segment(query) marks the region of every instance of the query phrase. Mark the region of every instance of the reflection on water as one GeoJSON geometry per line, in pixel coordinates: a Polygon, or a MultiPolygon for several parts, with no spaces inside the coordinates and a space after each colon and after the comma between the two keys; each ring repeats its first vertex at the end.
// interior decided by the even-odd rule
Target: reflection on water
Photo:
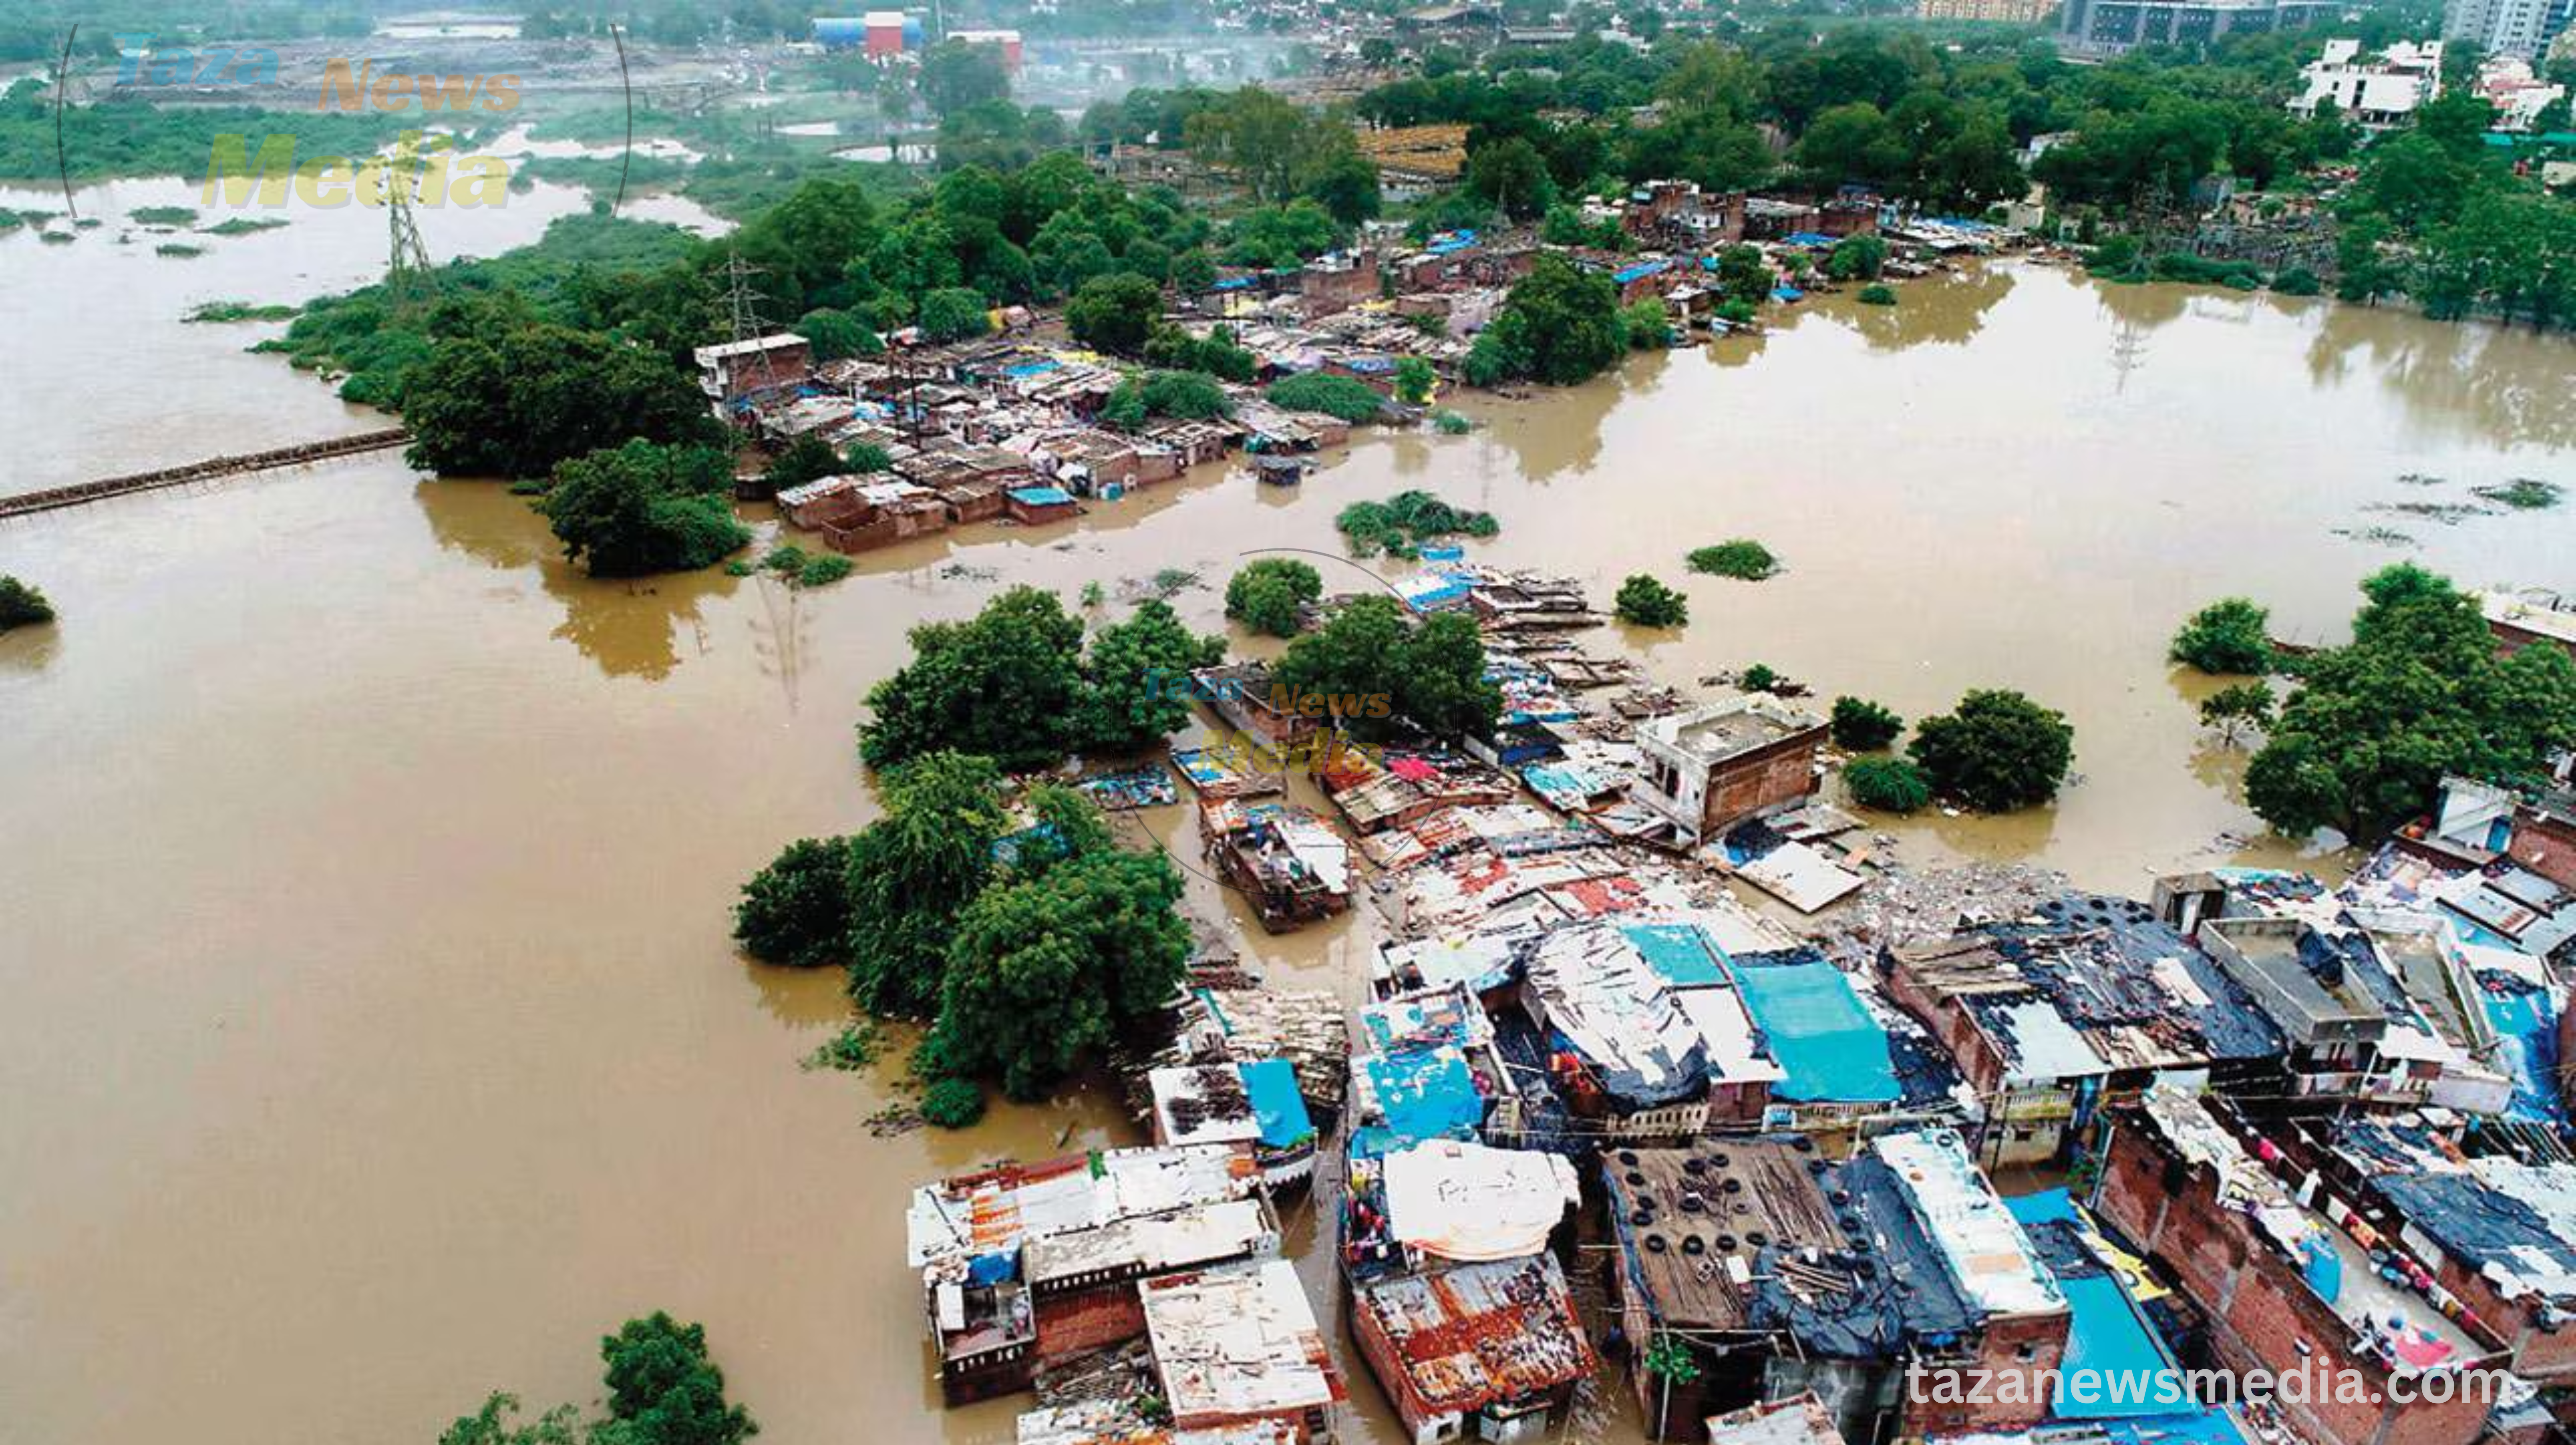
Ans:
{"type": "MultiPolygon", "coordinates": [[[[1477,433],[1364,441],[1286,489],[1223,466],[1045,529],[977,526],[864,556],[848,581],[806,593],[714,572],[633,585],[581,578],[522,499],[486,482],[425,483],[388,454],[0,525],[0,567],[48,589],[66,620],[0,642],[0,837],[42,840],[1,867],[0,1178],[46,1184],[0,1194],[10,1264],[0,1391],[28,1439],[242,1445],[271,1438],[280,1399],[315,1439],[421,1440],[497,1386],[548,1402],[595,1395],[598,1333],[655,1306],[707,1321],[733,1385],[778,1439],[965,1445],[1008,1439],[1014,1403],[937,1411],[899,1221],[912,1183],[989,1161],[1138,1139],[1102,1093],[1003,1107],[976,1131],[875,1137],[863,1121],[905,1094],[900,1030],[875,1069],[849,1076],[794,1067],[845,1016],[836,981],[746,965],[727,936],[739,882],[793,837],[849,834],[875,814],[849,731],[869,685],[902,664],[909,626],[967,616],[1004,585],[1121,590],[1168,567],[1201,574],[1173,603],[1192,628],[1221,629],[1222,581],[1256,548],[1340,554],[1336,512],[1416,485],[1500,519],[1478,559],[1579,575],[1601,600],[1637,570],[1684,588],[1693,621],[1666,634],[1605,627],[1585,639],[1680,683],[1754,662],[1922,718],[1976,685],[2024,688],[2075,724],[2077,778],[2054,807],[2005,818],[1877,820],[1904,861],[2025,857],[2133,895],[2171,868],[2299,858],[2243,809],[2240,753],[2215,749],[2194,712],[2208,685],[2163,660],[2173,627],[2212,596],[2255,594],[2291,636],[2333,638],[2380,553],[2337,537],[2410,471],[2481,482],[2563,468],[2565,342],[2404,316],[2003,268],[1916,287],[1890,312],[1823,297],[1763,335],[1637,359],[1621,376],[1515,403],[1455,396],[1477,433]],[[1758,585],[1686,574],[1687,550],[1738,535],[1765,540],[1788,570],[1758,585]]],[[[19,473],[199,454],[209,436],[321,432],[343,410],[313,383],[172,320],[188,288],[129,258],[21,268],[29,243],[0,237],[0,306],[56,368],[1,395],[19,473]],[[133,344],[96,346],[84,306],[133,344]]],[[[1275,981],[1358,998],[1381,927],[1368,909],[1280,940],[1195,873],[1187,891],[1275,981]]],[[[2423,560],[2473,583],[2564,574],[2576,508],[2425,528],[2423,560]]],[[[294,290],[296,265],[372,265],[300,225],[256,238],[280,268],[249,299],[294,290]]],[[[1339,1330],[1359,1445],[1401,1438],[1339,1330]]],[[[1330,1233],[1301,1208],[1289,1230],[1302,1272],[1332,1312],[1330,1233]]],[[[1575,1438],[1636,1439],[1622,1390],[1603,1388],[1575,1438]]],[[[1133,822],[1194,859],[1187,807],[1133,822]]]]}

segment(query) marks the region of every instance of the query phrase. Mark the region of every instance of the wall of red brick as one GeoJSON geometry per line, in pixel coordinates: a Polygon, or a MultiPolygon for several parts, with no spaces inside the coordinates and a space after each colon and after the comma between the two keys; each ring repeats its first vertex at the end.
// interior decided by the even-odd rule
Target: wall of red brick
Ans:
{"type": "Polygon", "coordinates": [[[1773,752],[1753,754],[1712,771],[1703,803],[1703,827],[1710,830],[1767,809],[1786,805],[1815,792],[1819,784],[1813,770],[1814,744],[1811,740],[1773,752]]]}
{"type": "Polygon", "coordinates": [[[1908,969],[1901,962],[1887,974],[1890,997],[1927,1027],[1958,1063],[1967,1081],[1980,1092],[1991,1092],[1999,1087],[2004,1065],[1962,1009],[1947,999],[1937,1000],[1924,991],[1908,969]]]}
{"type": "Polygon", "coordinates": [[[1056,1359],[1079,1352],[1115,1345],[1144,1335],[1145,1321],[1138,1286],[1131,1281],[1063,1295],[1041,1298],[1037,1306],[1038,1354],[1044,1359],[1056,1359]]]}
{"type": "Polygon", "coordinates": [[[2537,820],[2526,814],[2518,821],[2509,851],[2518,862],[2565,887],[2576,888],[2576,830],[2554,821],[2537,820]]]}
{"type": "Polygon", "coordinates": [[[2174,1160],[2133,1116],[2120,1120],[2106,1165],[2098,1212],[2113,1227],[2173,1269],[2185,1291],[2209,1315],[2211,1349],[2221,1367],[2242,1373],[2257,1368],[2279,1376],[2302,1371],[2358,1371],[2368,1401],[2341,1399],[2342,1379],[2310,1373],[2323,1387],[2310,1389],[2302,1403],[2281,1399],[2278,1406],[2299,1432],[2326,1445],[2469,1445],[2483,1433],[2487,1406],[2477,1398],[2397,1406],[2375,1402],[2386,1394],[2387,1373],[2348,1352],[2352,1329],[2310,1289],[2290,1261],[2249,1237],[2251,1221],[2218,1205],[2214,1174],[2197,1166],[2181,1170],[2177,1188],[2166,1165],[2174,1160]]]}

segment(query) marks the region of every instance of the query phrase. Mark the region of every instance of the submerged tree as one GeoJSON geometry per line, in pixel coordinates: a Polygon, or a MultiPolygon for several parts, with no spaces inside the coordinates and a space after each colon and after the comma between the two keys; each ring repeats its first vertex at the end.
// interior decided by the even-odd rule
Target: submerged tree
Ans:
{"type": "Polygon", "coordinates": [[[2002,812],[2047,802],[2055,795],[2071,764],[2073,731],[2060,714],[2010,690],[1976,690],[1965,695],[1953,713],[1921,720],[1909,751],[1939,795],[1956,798],[1979,811],[2002,812]]]}
{"type": "Polygon", "coordinates": [[[800,969],[847,962],[851,922],[848,838],[797,840],[745,884],[735,911],[735,938],[756,960],[800,969]]]}
{"type": "Polygon", "coordinates": [[[986,885],[994,871],[994,847],[1007,826],[1000,800],[1000,775],[989,759],[937,751],[879,775],[885,814],[851,840],[848,851],[849,949],[852,997],[873,1013],[910,1017],[927,1017],[937,1008],[950,940],[958,915],[986,885]]]}
{"type": "Polygon", "coordinates": [[[2425,811],[2447,774],[2506,784],[2543,778],[2551,751],[2576,741],[2576,663],[2554,646],[2528,646],[2501,660],[2476,598],[2420,567],[2399,563],[2365,580],[2352,643],[2303,658],[2297,688],[2284,703],[2246,774],[2247,802],[2274,828],[2297,837],[2330,826],[2356,842],[2374,839],[2425,811]]]}
{"type": "Polygon", "coordinates": [[[732,471],[726,454],[710,447],[670,447],[639,440],[564,462],[555,469],[552,486],[537,503],[570,560],[582,561],[595,577],[629,577],[707,567],[749,543],[752,534],[734,518],[728,494],[732,471]]]}
{"type": "Polygon", "coordinates": [[[0,633],[19,626],[40,624],[55,621],[56,614],[50,603],[41,591],[13,576],[0,573],[0,633]]]}
{"type": "Polygon", "coordinates": [[[2234,596],[2208,605],[2192,616],[2176,634],[2169,651],[2170,659],[2207,673],[2258,675],[2272,670],[2273,651],[2268,632],[2268,610],[2248,599],[2234,596]]]}

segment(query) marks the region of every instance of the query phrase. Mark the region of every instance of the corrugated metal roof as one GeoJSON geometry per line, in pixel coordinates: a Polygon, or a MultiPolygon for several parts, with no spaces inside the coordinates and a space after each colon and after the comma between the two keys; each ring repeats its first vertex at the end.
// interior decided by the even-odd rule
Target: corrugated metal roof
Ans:
{"type": "Polygon", "coordinates": [[[1414,1394],[1435,1412],[1468,1412],[1544,1394],[1590,1375],[1597,1366],[1556,1260],[1547,1254],[1526,1259],[1457,1265],[1426,1275],[1398,1275],[1354,1287],[1354,1307],[1374,1320],[1392,1344],[1414,1394]]]}

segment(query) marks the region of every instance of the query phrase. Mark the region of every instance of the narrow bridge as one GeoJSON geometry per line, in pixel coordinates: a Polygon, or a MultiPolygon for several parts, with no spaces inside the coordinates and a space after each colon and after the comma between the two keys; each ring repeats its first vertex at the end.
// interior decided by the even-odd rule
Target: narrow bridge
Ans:
{"type": "Polygon", "coordinates": [[[408,430],[395,427],[247,454],[220,456],[187,465],[0,498],[0,519],[81,505],[107,498],[399,447],[411,440],[408,430]]]}

